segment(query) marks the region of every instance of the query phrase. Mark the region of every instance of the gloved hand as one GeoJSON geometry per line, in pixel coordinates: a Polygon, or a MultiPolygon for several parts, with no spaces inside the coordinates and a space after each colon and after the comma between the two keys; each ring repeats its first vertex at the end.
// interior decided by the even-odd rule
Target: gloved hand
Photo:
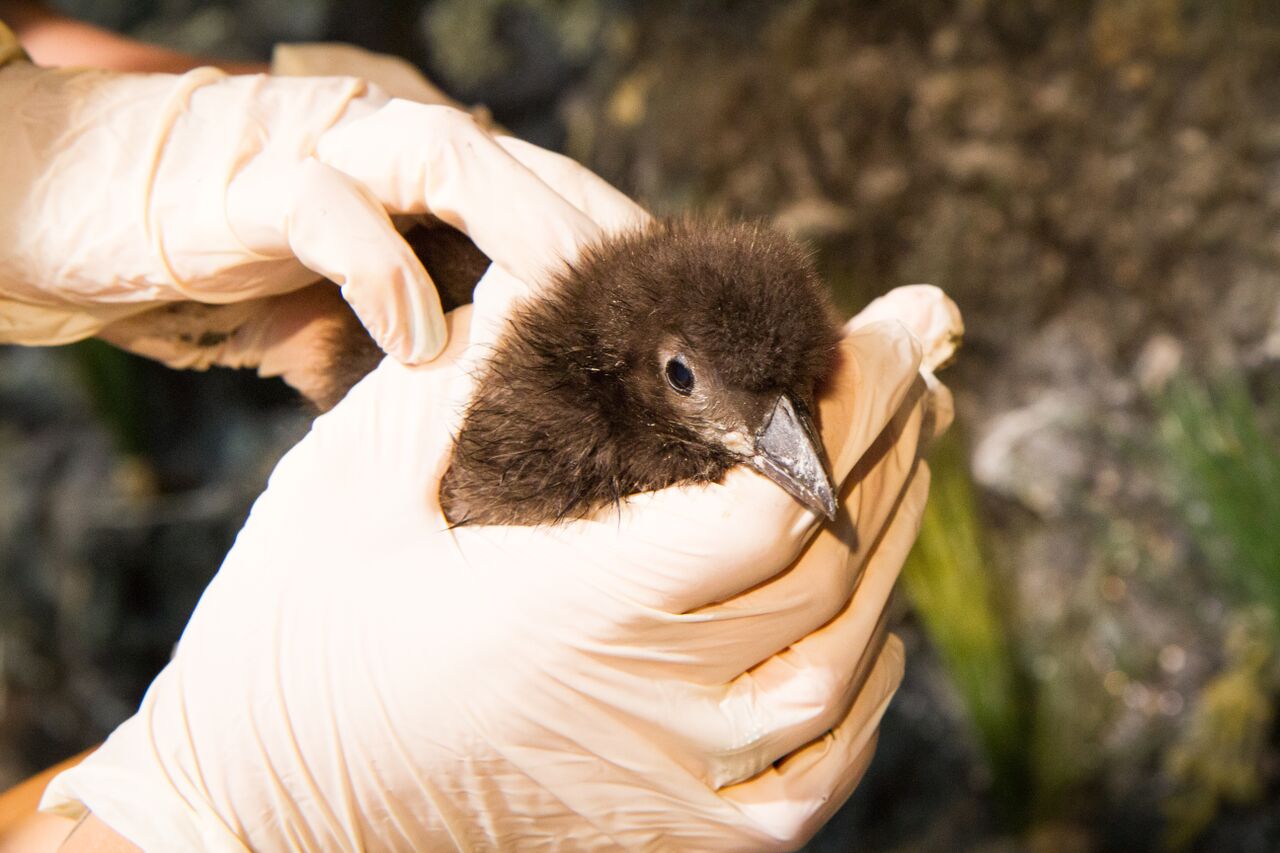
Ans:
{"type": "MultiPolygon", "coordinates": [[[[433,358],[445,341],[440,305],[429,278],[391,223],[386,212],[433,215],[465,231],[496,263],[523,280],[538,282],[547,269],[599,234],[595,223],[549,187],[465,113],[390,99],[378,89],[354,78],[229,77],[206,67],[181,76],[42,69],[18,60],[0,68],[0,186],[0,342],[51,344],[96,335],[176,365],[260,364],[265,349],[296,332],[297,319],[324,298],[295,292],[322,276],[342,284],[342,294],[382,347],[407,364],[433,358]],[[226,306],[204,314],[191,303],[226,306]]],[[[295,355],[264,371],[287,374],[295,355]]]]}
{"type": "Polygon", "coordinates": [[[719,485],[679,487],[635,497],[591,519],[544,528],[447,528],[436,495],[472,370],[521,286],[495,267],[478,287],[475,306],[449,314],[450,346],[441,359],[417,369],[386,360],[281,461],[220,571],[200,602],[172,660],[149,689],[141,708],[93,756],[52,783],[44,804],[72,816],[84,808],[144,849],[630,849],[765,850],[797,847],[847,798],[871,758],[878,721],[901,676],[902,647],[883,635],[885,603],[916,533],[928,486],[920,443],[947,425],[946,389],[921,377],[947,354],[959,329],[954,307],[934,288],[909,288],[873,305],[873,316],[894,316],[929,338],[922,343],[895,320],[850,323],[842,371],[821,409],[824,439],[841,492],[841,518],[827,528],[767,479],[739,466],[719,485]]]}

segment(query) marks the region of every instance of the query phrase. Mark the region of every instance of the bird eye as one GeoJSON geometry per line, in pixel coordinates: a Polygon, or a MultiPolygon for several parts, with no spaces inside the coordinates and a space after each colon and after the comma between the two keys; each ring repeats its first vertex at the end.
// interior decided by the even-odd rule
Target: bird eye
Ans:
{"type": "Polygon", "coordinates": [[[667,381],[674,390],[683,395],[690,395],[695,383],[695,378],[692,370],[679,355],[668,360],[665,367],[665,373],[667,381]]]}

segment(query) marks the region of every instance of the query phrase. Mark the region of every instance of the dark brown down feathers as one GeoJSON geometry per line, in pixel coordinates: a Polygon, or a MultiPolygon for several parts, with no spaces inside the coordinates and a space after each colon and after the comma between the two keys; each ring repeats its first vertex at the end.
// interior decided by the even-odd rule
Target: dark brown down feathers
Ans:
{"type": "MultiPolygon", "coordinates": [[[[661,348],[672,343],[714,367],[726,392],[787,392],[802,405],[812,406],[815,390],[833,369],[840,330],[830,302],[803,249],[787,238],[758,226],[681,220],[660,222],[589,249],[540,298],[517,311],[480,376],[441,489],[441,503],[452,524],[540,524],[580,517],[626,496],[690,480],[717,481],[741,458],[699,434],[677,407],[663,373],[661,348]]],[[[413,232],[408,237],[439,287],[446,311],[467,301],[488,260],[461,233],[438,226],[413,232]]],[[[354,324],[334,338],[324,402],[335,403],[382,359],[380,351],[352,316],[354,324]]]]}
{"type": "Polygon", "coordinates": [[[816,386],[833,368],[839,330],[829,300],[803,250],[782,236],[756,226],[664,221],[590,249],[539,299],[518,310],[478,379],[440,494],[445,514],[455,524],[539,524],[580,517],[623,497],[689,480],[718,481],[740,458],[716,442],[706,440],[680,407],[663,373],[663,352],[674,346],[712,367],[726,393],[786,393],[811,406],[816,386]]]}

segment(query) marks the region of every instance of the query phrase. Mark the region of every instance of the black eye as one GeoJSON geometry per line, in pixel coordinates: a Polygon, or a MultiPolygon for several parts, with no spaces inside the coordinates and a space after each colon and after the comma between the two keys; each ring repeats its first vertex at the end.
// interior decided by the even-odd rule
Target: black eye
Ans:
{"type": "Polygon", "coordinates": [[[665,373],[668,382],[674,390],[683,395],[690,395],[695,383],[695,378],[692,370],[680,356],[675,356],[666,362],[665,373]]]}

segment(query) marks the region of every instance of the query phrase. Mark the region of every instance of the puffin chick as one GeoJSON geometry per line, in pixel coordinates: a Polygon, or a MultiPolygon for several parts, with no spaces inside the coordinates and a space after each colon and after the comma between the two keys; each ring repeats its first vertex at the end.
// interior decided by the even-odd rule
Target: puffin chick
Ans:
{"type": "Polygon", "coordinates": [[[516,310],[479,373],[440,492],[441,507],[451,524],[547,524],[581,517],[627,496],[689,481],[720,481],[730,466],[744,463],[765,474],[818,514],[834,518],[836,497],[813,422],[816,395],[836,366],[841,327],[826,292],[805,252],[794,241],[755,225],[676,220],[658,222],[587,248],[545,291],[516,310]]]}

